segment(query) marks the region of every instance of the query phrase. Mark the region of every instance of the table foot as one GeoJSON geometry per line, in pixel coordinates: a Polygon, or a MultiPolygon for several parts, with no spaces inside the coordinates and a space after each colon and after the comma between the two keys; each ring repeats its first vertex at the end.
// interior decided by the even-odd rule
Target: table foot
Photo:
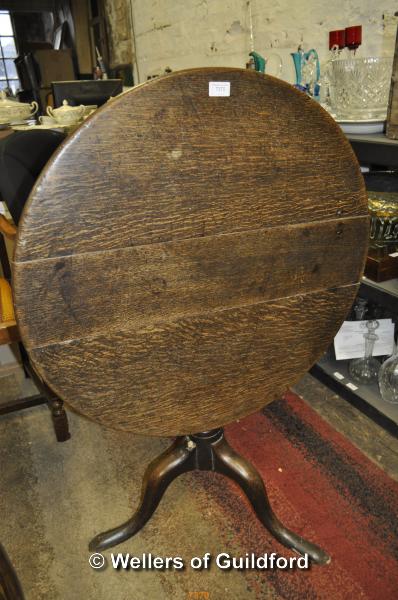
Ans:
{"type": "Polygon", "coordinates": [[[262,479],[258,472],[250,463],[231,448],[223,437],[214,447],[216,462],[214,470],[225,475],[236,482],[246,494],[259,520],[278,541],[285,546],[296,551],[302,555],[307,554],[316,564],[327,564],[331,561],[329,555],[319,547],[291,531],[280,522],[273,511],[262,479]]]}
{"type": "Polygon", "coordinates": [[[135,535],[144,526],[154,513],[164,493],[171,482],[181,474],[191,469],[190,462],[193,456],[184,443],[184,438],[178,438],[171,447],[150,463],[144,475],[140,503],[138,508],[132,517],[121,525],[105,532],[99,534],[93,538],[89,545],[90,550],[100,551],[112,547],[125,541],[135,535]]]}

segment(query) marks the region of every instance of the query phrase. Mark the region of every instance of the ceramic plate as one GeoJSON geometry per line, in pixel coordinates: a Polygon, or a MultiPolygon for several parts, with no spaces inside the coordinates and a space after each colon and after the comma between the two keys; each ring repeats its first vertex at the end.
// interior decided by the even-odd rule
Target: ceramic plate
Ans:
{"type": "Polygon", "coordinates": [[[60,125],[57,126],[53,125],[42,125],[44,124],[36,125],[28,125],[24,124],[26,125],[12,125],[12,129],[19,131],[36,130],[46,130],[50,129],[62,131],[64,130],[64,127],[60,125]]]}
{"type": "Polygon", "coordinates": [[[385,120],[364,120],[360,121],[350,120],[342,120],[336,119],[336,121],[340,126],[345,133],[350,134],[368,134],[383,133],[385,124],[385,120]]]}

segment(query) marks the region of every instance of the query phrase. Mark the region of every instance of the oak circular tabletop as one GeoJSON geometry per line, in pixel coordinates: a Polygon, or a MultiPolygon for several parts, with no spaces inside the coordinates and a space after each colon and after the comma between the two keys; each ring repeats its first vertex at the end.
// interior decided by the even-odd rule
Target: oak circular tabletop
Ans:
{"type": "Polygon", "coordinates": [[[168,436],[206,431],[250,414],[277,398],[303,375],[328,347],[355,298],[364,263],[368,236],[367,200],[362,176],[348,141],[332,118],[314,101],[283,81],[246,69],[206,68],[177,72],[139,86],[107,103],[67,139],[50,161],[32,191],[20,223],[13,267],[13,286],[19,329],[35,368],[52,389],[76,410],[108,427],[149,435],[168,436]],[[210,96],[209,88],[224,92],[227,86],[209,86],[210,82],[230,82],[229,96],[210,96]]]}

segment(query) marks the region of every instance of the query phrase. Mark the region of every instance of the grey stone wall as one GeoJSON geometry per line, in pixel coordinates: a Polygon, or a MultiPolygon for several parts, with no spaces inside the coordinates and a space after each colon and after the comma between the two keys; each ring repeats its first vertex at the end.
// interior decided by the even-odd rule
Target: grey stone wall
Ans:
{"type": "Polygon", "coordinates": [[[108,40],[109,44],[110,60],[110,67],[113,68],[122,64],[132,64],[133,60],[132,28],[130,16],[131,12],[130,0],[104,0],[104,8],[106,15],[108,40]]]}

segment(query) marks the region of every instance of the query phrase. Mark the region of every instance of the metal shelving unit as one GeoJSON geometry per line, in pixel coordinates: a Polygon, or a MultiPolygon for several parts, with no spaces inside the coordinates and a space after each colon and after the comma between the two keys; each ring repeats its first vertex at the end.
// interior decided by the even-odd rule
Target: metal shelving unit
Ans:
{"type": "MultiPolygon", "coordinates": [[[[335,361],[328,352],[311,370],[311,374],[374,420],[393,435],[398,437],[398,405],[391,404],[382,400],[377,383],[365,386],[352,381],[348,372],[348,361],[335,361]]],[[[398,169],[398,141],[389,139],[381,134],[373,135],[347,135],[361,165],[383,166],[389,168],[398,169]]],[[[372,281],[364,277],[358,295],[383,306],[394,314],[398,314],[398,279],[394,279],[380,283],[372,281]]]]}
{"type": "Polygon", "coordinates": [[[358,135],[348,134],[347,137],[351,144],[359,162],[362,165],[371,165],[382,166],[390,168],[398,168],[398,140],[394,140],[387,138],[384,134],[362,135],[358,135]]]}

